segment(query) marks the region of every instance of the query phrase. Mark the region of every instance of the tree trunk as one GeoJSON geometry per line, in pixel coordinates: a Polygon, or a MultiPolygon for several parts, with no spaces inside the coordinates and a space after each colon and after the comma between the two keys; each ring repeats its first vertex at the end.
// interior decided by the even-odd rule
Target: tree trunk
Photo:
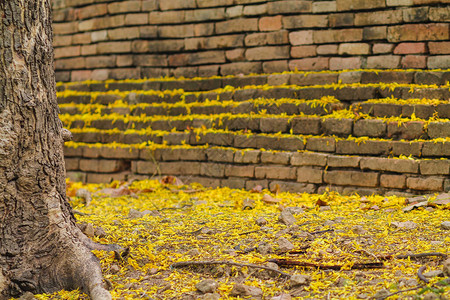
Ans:
{"type": "Polygon", "coordinates": [[[0,299],[7,299],[12,296],[18,296],[27,291],[34,293],[46,293],[64,289],[74,289],[79,288],[91,295],[92,299],[111,299],[110,294],[102,286],[102,276],[98,260],[91,252],[93,244],[77,227],[65,194],[65,172],[62,147],[63,143],[63,133],[62,124],[58,117],[58,108],[56,99],[53,60],[51,17],[51,0],[0,0],[0,299]]]}

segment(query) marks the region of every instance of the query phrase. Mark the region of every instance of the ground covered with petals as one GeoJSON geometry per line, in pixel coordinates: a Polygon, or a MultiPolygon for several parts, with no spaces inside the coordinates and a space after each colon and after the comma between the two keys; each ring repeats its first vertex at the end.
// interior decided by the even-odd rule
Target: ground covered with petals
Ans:
{"type": "MultiPolygon", "coordinates": [[[[151,180],[96,185],[68,182],[68,193],[77,218],[86,234],[99,243],[118,244],[130,250],[125,253],[95,251],[101,262],[105,279],[114,299],[354,299],[385,298],[391,294],[390,299],[420,299],[434,295],[446,300],[450,295],[449,274],[440,274],[450,247],[450,231],[443,226],[450,218],[450,204],[444,201],[435,204],[435,197],[429,198],[426,206],[418,199],[416,206],[408,208],[405,198],[377,196],[342,196],[331,191],[321,195],[286,193],[278,189],[271,191],[256,188],[251,191],[222,188],[212,189],[193,184],[186,186],[175,178],[167,178],[163,181],[151,180]],[[180,262],[219,262],[224,264],[201,264],[194,266],[176,268],[174,264],[180,262]],[[214,283],[201,293],[198,283],[211,278],[214,283]],[[245,266],[248,263],[280,270],[283,274],[271,270],[245,266]],[[440,255],[418,257],[413,255],[434,252],[440,255]],[[87,190],[93,199],[86,206],[87,190]],[[424,274],[429,284],[417,276],[424,274]]],[[[88,299],[85,295],[77,291],[63,291],[53,295],[37,295],[38,299],[88,299]]]]}

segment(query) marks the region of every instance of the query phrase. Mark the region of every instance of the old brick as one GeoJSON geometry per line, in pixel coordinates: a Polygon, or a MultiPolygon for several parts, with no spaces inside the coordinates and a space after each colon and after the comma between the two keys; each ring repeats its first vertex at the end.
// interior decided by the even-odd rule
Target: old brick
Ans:
{"type": "Polygon", "coordinates": [[[367,68],[382,69],[394,69],[399,67],[400,63],[400,56],[388,55],[382,55],[378,56],[371,56],[367,58],[367,68]]]}
{"type": "Polygon", "coordinates": [[[255,171],[255,167],[250,165],[241,166],[231,165],[227,165],[225,168],[225,176],[230,177],[254,177],[255,171]]]}
{"type": "Polygon", "coordinates": [[[222,34],[236,32],[257,31],[258,29],[258,19],[254,18],[240,18],[238,19],[234,19],[216,23],[216,33],[218,34],[222,34]]]}
{"type": "Polygon", "coordinates": [[[411,140],[420,138],[424,132],[424,121],[409,121],[411,122],[406,122],[399,125],[398,122],[388,122],[387,127],[387,138],[393,138],[411,140]]]}
{"type": "Polygon", "coordinates": [[[141,13],[139,14],[127,14],[125,17],[125,25],[143,25],[148,24],[149,19],[149,15],[146,13],[141,13]]]}
{"type": "Polygon", "coordinates": [[[428,177],[424,178],[420,177],[411,177],[407,178],[407,187],[414,190],[425,191],[442,191],[443,189],[444,178],[434,177],[428,177]]]}
{"type": "Polygon", "coordinates": [[[74,45],[79,44],[87,44],[91,43],[91,34],[89,33],[81,33],[72,36],[72,40],[74,45]]]}
{"type": "Polygon", "coordinates": [[[308,71],[309,70],[325,70],[329,68],[329,58],[327,57],[316,57],[314,58],[309,58],[297,59],[289,61],[289,68],[291,71],[300,70],[308,71]]]}
{"type": "Polygon", "coordinates": [[[182,161],[178,162],[161,162],[160,165],[160,170],[162,174],[173,175],[199,175],[200,173],[200,167],[201,163],[197,162],[185,162],[182,161]]]}
{"type": "Polygon", "coordinates": [[[285,44],[289,43],[288,32],[284,30],[280,30],[278,31],[273,32],[255,33],[249,34],[245,36],[245,45],[248,46],[255,46],[272,45],[285,44]]]}
{"type": "Polygon", "coordinates": [[[250,61],[259,60],[272,60],[289,58],[289,46],[267,46],[263,47],[259,47],[247,49],[245,53],[245,57],[250,61]]]}
{"type": "Polygon", "coordinates": [[[402,10],[388,10],[386,11],[379,11],[359,13],[355,14],[355,25],[358,26],[376,25],[393,24],[398,24],[402,22],[402,10]]]}
{"type": "Polygon", "coordinates": [[[226,35],[222,36],[217,36],[197,38],[191,38],[185,40],[185,49],[188,50],[209,49],[232,48],[242,47],[244,43],[244,35],[226,35]]]}
{"type": "Polygon", "coordinates": [[[245,49],[243,48],[237,48],[235,49],[229,50],[225,52],[226,59],[229,61],[235,62],[236,61],[241,61],[245,60],[245,49]]]}
{"type": "Polygon", "coordinates": [[[99,16],[105,15],[107,12],[107,5],[105,4],[99,4],[95,5],[92,5],[88,6],[78,9],[78,15],[80,19],[86,19],[99,16]]]}
{"type": "Polygon", "coordinates": [[[296,15],[294,16],[284,16],[282,20],[283,28],[288,29],[301,29],[313,27],[315,28],[318,27],[327,27],[328,25],[328,16],[326,15],[296,15]]]}
{"type": "Polygon", "coordinates": [[[190,10],[185,12],[185,21],[188,22],[211,21],[214,20],[221,20],[225,18],[225,8],[211,8],[209,9],[200,9],[190,10]]]}
{"type": "Polygon", "coordinates": [[[214,63],[223,63],[226,61],[225,56],[225,52],[223,51],[208,51],[204,52],[196,52],[188,55],[188,64],[191,65],[209,64],[214,63]]]}
{"type": "Polygon", "coordinates": [[[407,8],[403,9],[403,20],[405,23],[424,22],[428,21],[429,12],[429,8],[427,7],[416,7],[412,8],[407,8]]]}
{"type": "Polygon", "coordinates": [[[54,56],[56,59],[61,58],[68,57],[72,57],[79,56],[81,52],[81,47],[79,46],[70,46],[72,47],[68,47],[56,48],[54,52],[54,56]]]}
{"type": "Polygon", "coordinates": [[[369,1],[363,0],[336,0],[337,8],[338,11],[355,10],[361,10],[368,9],[381,8],[386,7],[386,5],[385,0],[373,0],[369,1]]]}
{"type": "Polygon", "coordinates": [[[139,28],[135,27],[127,27],[123,28],[119,28],[110,30],[108,30],[108,35],[109,39],[114,40],[134,39],[138,38],[140,35],[139,28]]]}
{"type": "Polygon", "coordinates": [[[370,45],[366,43],[343,43],[339,45],[338,51],[339,55],[365,55],[370,53],[370,45]]]}
{"type": "Polygon", "coordinates": [[[316,50],[317,47],[312,45],[310,46],[299,46],[291,47],[291,51],[290,53],[291,57],[296,58],[312,57],[317,55],[316,50]]]}
{"type": "Polygon", "coordinates": [[[274,180],[276,181],[271,181],[269,186],[270,190],[274,189],[278,186],[282,192],[283,191],[294,193],[314,193],[316,192],[316,188],[314,184],[301,183],[291,182],[282,181],[278,181],[274,180]]]}
{"type": "Polygon", "coordinates": [[[404,24],[406,25],[392,26],[388,28],[388,41],[391,42],[411,41],[442,40],[449,40],[449,24],[404,24]]]}
{"type": "Polygon", "coordinates": [[[54,37],[53,44],[54,47],[67,46],[72,45],[72,36],[70,35],[60,36],[62,35],[58,35],[54,37]]]}
{"type": "Polygon", "coordinates": [[[161,10],[170,10],[181,9],[192,8],[196,8],[196,1],[194,0],[172,0],[168,1],[159,1],[159,6],[161,10]]]}
{"type": "Polygon", "coordinates": [[[104,173],[112,173],[117,172],[122,170],[123,168],[122,162],[119,160],[108,160],[84,159],[80,159],[79,166],[81,171],[91,172],[104,173]]]}
{"type": "Polygon", "coordinates": [[[314,37],[314,43],[320,44],[331,43],[344,42],[361,41],[363,38],[363,29],[355,28],[350,29],[327,30],[319,31],[314,31],[313,35],[314,37]]]}
{"type": "Polygon", "coordinates": [[[213,35],[214,31],[214,23],[202,23],[198,24],[194,24],[194,35],[197,36],[206,36],[213,35]]]}
{"type": "Polygon", "coordinates": [[[427,56],[423,55],[422,56],[418,55],[408,55],[404,57],[403,57],[401,61],[401,68],[406,69],[425,69],[427,66],[427,56]]]}
{"type": "Polygon", "coordinates": [[[229,6],[234,4],[234,0],[213,0],[215,1],[207,0],[196,0],[197,4],[198,7],[201,8],[208,7],[225,6],[229,6]]]}
{"type": "Polygon", "coordinates": [[[404,159],[375,158],[362,158],[360,162],[360,166],[362,170],[373,170],[386,171],[398,173],[418,173],[419,167],[419,162],[414,160],[404,159]]]}
{"type": "Polygon", "coordinates": [[[223,179],[220,181],[220,186],[225,187],[225,186],[234,189],[244,189],[246,180],[244,180],[241,178],[237,178],[229,177],[231,178],[223,179]]]}
{"type": "Polygon", "coordinates": [[[265,15],[267,12],[267,5],[265,2],[264,4],[256,5],[248,5],[244,6],[243,13],[246,16],[258,16],[265,15]]]}
{"type": "Polygon", "coordinates": [[[321,169],[317,169],[309,167],[301,167],[297,168],[297,182],[314,183],[321,183],[323,182],[322,177],[323,179],[323,170],[321,169]]]}
{"type": "Polygon", "coordinates": [[[336,146],[336,142],[334,138],[324,137],[312,137],[307,139],[306,150],[310,151],[327,152],[335,152],[336,146]]]}
{"type": "Polygon", "coordinates": [[[319,118],[300,118],[296,117],[298,118],[293,118],[291,121],[292,130],[294,134],[296,134],[317,135],[321,133],[321,119],[319,118]]]}
{"type": "Polygon", "coordinates": [[[316,50],[318,55],[328,55],[337,54],[338,52],[338,45],[319,45],[316,50]]]}
{"type": "Polygon", "coordinates": [[[68,23],[55,23],[52,25],[55,35],[61,35],[68,34],[72,34],[77,32],[79,27],[77,22],[72,22],[68,23]]]}
{"type": "Polygon", "coordinates": [[[242,17],[243,15],[243,6],[241,5],[236,5],[238,6],[227,7],[225,12],[225,16],[228,18],[233,18],[242,17]]]}
{"type": "Polygon", "coordinates": [[[89,68],[100,68],[113,67],[115,66],[116,58],[113,56],[95,56],[91,57],[87,57],[86,60],[86,67],[89,68]]]}
{"type": "Polygon", "coordinates": [[[72,171],[79,170],[79,158],[65,158],[64,163],[65,161],[65,167],[67,171],[72,171]]]}
{"type": "Polygon", "coordinates": [[[413,0],[386,0],[387,7],[388,6],[409,6],[413,5],[413,0]]]}
{"type": "Polygon", "coordinates": [[[152,24],[159,24],[157,25],[164,24],[185,23],[185,11],[151,11],[149,15],[149,23],[152,24]]]}
{"type": "Polygon", "coordinates": [[[280,15],[276,16],[270,17],[263,17],[259,19],[259,21],[258,26],[260,31],[271,31],[280,30],[282,27],[282,16],[280,15]]]}
{"type": "Polygon", "coordinates": [[[295,180],[296,178],[296,168],[280,166],[256,166],[255,169],[255,178],[262,179],[274,179],[295,180]]]}
{"type": "Polygon", "coordinates": [[[428,45],[429,50],[430,54],[450,54],[450,42],[429,42],[428,45]]]}
{"type": "Polygon", "coordinates": [[[346,136],[351,135],[353,126],[353,120],[351,119],[340,119],[328,118],[322,120],[322,127],[324,132],[328,134],[334,134],[340,136],[346,136]]]}
{"type": "Polygon", "coordinates": [[[329,27],[345,27],[354,26],[354,17],[355,19],[354,13],[340,13],[338,14],[330,14],[329,17],[329,27]]]}
{"type": "Polygon", "coordinates": [[[390,143],[385,141],[372,140],[368,140],[359,142],[352,140],[338,140],[336,146],[336,154],[354,154],[377,155],[387,155],[390,151],[390,143]]]}
{"type": "Polygon", "coordinates": [[[224,76],[229,75],[241,74],[260,73],[262,72],[262,66],[260,62],[237,62],[233,63],[221,65],[220,70],[220,74],[224,76]]]}
{"type": "Polygon", "coordinates": [[[430,69],[446,69],[450,68],[450,55],[444,55],[440,56],[432,56],[428,58],[427,67],[430,69]]]}
{"type": "Polygon", "coordinates": [[[261,152],[261,161],[262,163],[275,164],[287,165],[290,161],[291,153],[287,152],[274,152],[265,151],[261,152]]]}
{"type": "Polygon", "coordinates": [[[108,4],[107,10],[108,9],[108,14],[115,14],[129,12],[139,12],[141,9],[141,2],[143,1],[132,0],[134,1],[129,1],[115,2],[108,4]]]}
{"type": "Polygon", "coordinates": [[[380,54],[391,53],[394,46],[393,44],[381,43],[377,43],[372,46],[372,50],[373,54],[380,54]]]}
{"type": "Polygon", "coordinates": [[[397,175],[381,174],[380,179],[380,185],[381,187],[390,188],[405,189],[406,187],[406,176],[404,175],[397,175]]]}
{"type": "Polygon", "coordinates": [[[429,12],[429,17],[431,21],[438,22],[449,22],[450,20],[450,9],[447,4],[447,6],[439,7],[430,7],[429,12]]]}
{"type": "Polygon", "coordinates": [[[353,156],[345,156],[329,155],[328,158],[327,166],[330,167],[340,167],[347,168],[345,167],[355,168],[359,168],[361,157],[353,156]]]}
{"type": "Polygon", "coordinates": [[[75,57],[77,58],[60,59],[56,60],[56,69],[61,70],[73,70],[83,68],[85,67],[85,58],[83,57],[75,57]]]}
{"type": "Polygon", "coordinates": [[[320,153],[307,152],[304,152],[300,153],[294,153],[291,158],[291,165],[296,166],[325,166],[327,163],[328,154],[320,153]]]}
{"type": "Polygon", "coordinates": [[[260,162],[261,151],[259,150],[245,150],[241,151],[236,151],[234,155],[234,162],[237,163],[250,163],[255,164],[260,162]]]}
{"type": "Polygon", "coordinates": [[[418,158],[421,154],[423,143],[421,142],[412,142],[393,141],[392,144],[392,149],[393,155],[399,156],[401,155],[405,155],[407,156],[412,155],[418,158]]]}
{"type": "Polygon", "coordinates": [[[106,174],[90,173],[86,174],[86,182],[91,183],[98,183],[96,184],[103,183],[108,183],[114,181],[122,181],[120,182],[126,181],[130,173],[129,171],[125,171],[123,172],[111,174],[106,174]]]}
{"type": "Polygon", "coordinates": [[[76,70],[71,72],[70,79],[70,81],[76,82],[81,81],[83,81],[91,79],[92,75],[92,71],[90,70],[76,70]]]}
{"type": "Polygon", "coordinates": [[[210,177],[224,177],[225,175],[225,166],[224,164],[212,163],[201,163],[200,168],[200,175],[210,177]]]}
{"type": "Polygon", "coordinates": [[[158,30],[158,35],[159,37],[168,38],[181,38],[190,37],[194,36],[194,25],[192,24],[188,24],[186,25],[162,26],[158,27],[157,32],[158,30]]]}
{"type": "Polygon", "coordinates": [[[331,57],[329,63],[329,69],[332,70],[336,70],[355,69],[360,69],[362,65],[362,58],[360,57],[331,57]]]}
{"type": "Polygon", "coordinates": [[[297,31],[289,33],[289,40],[292,46],[293,45],[298,45],[313,44],[314,40],[313,39],[313,35],[314,31],[310,30],[305,30],[303,31],[297,31]]]}
{"type": "Polygon", "coordinates": [[[387,37],[387,26],[377,26],[375,27],[365,27],[363,30],[363,38],[365,41],[374,40],[385,40],[387,37]]]}
{"type": "Polygon", "coordinates": [[[356,136],[358,136],[381,137],[385,135],[386,131],[386,124],[383,120],[373,119],[360,119],[354,124],[353,133],[356,136]]]}
{"type": "Polygon", "coordinates": [[[426,48],[425,43],[401,43],[397,45],[394,50],[394,54],[417,54],[424,53],[426,52],[426,48]]]}
{"type": "Polygon", "coordinates": [[[450,173],[450,162],[447,160],[423,160],[421,161],[420,162],[420,173],[424,175],[444,175],[448,176],[450,173]]]}
{"type": "Polygon", "coordinates": [[[226,162],[230,163],[233,162],[234,156],[234,151],[217,148],[211,148],[207,149],[206,154],[209,162],[210,161],[222,162],[226,162]]]}
{"type": "Polygon", "coordinates": [[[336,1],[314,1],[312,5],[312,12],[315,13],[334,12],[337,10],[336,1]]]}
{"type": "Polygon", "coordinates": [[[295,13],[310,12],[312,11],[312,2],[310,1],[302,1],[286,0],[288,1],[283,1],[269,2],[268,5],[268,13],[271,14],[295,13]]]}
{"type": "Polygon", "coordinates": [[[158,9],[159,7],[159,1],[157,0],[143,0],[142,3],[142,11],[153,11],[158,9]]]}
{"type": "Polygon", "coordinates": [[[430,122],[427,129],[429,137],[432,138],[445,138],[450,136],[450,122],[430,122]]]}
{"type": "Polygon", "coordinates": [[[346,171],[328,171],[324,173],[324,183],[342,186],[355,186],[370,187],[374,187],[378,186],[379,173],[373,172],[346,171]]]}

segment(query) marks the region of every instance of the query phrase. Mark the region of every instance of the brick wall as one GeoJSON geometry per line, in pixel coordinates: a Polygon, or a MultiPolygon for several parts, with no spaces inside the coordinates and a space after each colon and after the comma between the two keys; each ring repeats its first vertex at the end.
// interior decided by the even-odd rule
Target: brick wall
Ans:
{"type": "Polygon", "coordinates": [[[412,68],[423,69],[450,68],[450,52],[449,31],[450,11],[449,0],[337,0],[333,1],[205,0],[137,0],[125,1],[103,0],[54,0],[54,40],[57,77],[58,81],[77,81],[89,79],[115,79],[169,76],[181,76],[185,77],[278,72],[289,70],[334,70],[364,68],[412,68]]]}

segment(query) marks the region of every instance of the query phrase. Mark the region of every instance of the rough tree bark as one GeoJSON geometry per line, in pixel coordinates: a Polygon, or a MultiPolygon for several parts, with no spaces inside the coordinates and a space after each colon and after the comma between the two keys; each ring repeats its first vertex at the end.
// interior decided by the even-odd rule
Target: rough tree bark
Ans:
{"type": "Polygon", "coordinates": [[[58,116],[54,77],[51,20],[51,0],[0,0],[0,299],[7,299],[12,296],[18,296],[27,291],[34,293],[52,292],[62,289],[70,290],[80,288],[90,295],[92,299],[111,299],[110,293],[102,287],[102,276],[99,262],[90,250],[100,247],[88,239],[77,227],[65,194],[65,172],[62,147],[63,143],[63,128],[58,116]]]}

